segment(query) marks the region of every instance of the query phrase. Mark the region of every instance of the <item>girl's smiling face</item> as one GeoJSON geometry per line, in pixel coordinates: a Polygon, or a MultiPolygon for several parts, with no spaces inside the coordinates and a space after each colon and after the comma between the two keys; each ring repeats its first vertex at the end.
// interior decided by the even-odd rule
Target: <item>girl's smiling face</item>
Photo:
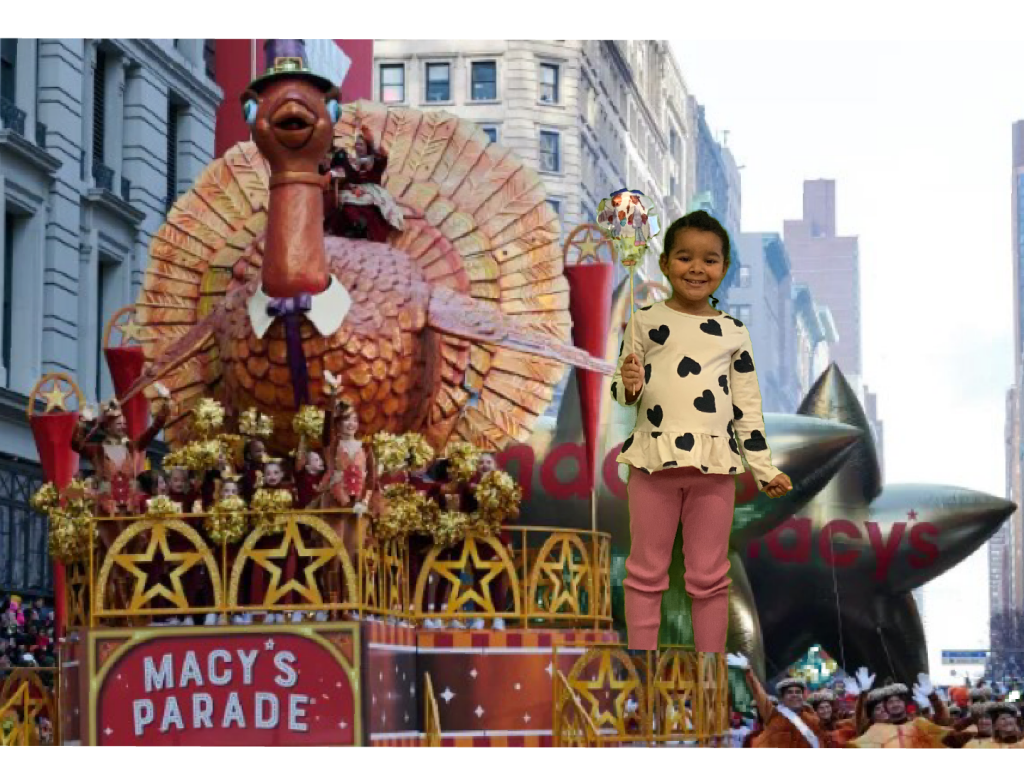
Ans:
{"type": "Polygon", "coordinates": [[[676,233],[669,252],[663,255],[660,264],[663,273],[667,276],[678,301],[685,306],[703,305],[720,285],[725,275],[725,267],[722,239],[716,233],[687,227],[676,233]]]}

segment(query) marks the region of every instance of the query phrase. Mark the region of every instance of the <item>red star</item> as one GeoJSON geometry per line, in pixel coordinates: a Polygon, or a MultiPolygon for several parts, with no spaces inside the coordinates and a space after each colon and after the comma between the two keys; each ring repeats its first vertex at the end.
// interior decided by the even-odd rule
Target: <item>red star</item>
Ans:
{"type": "Polygon", "coordinates": [[[913,520],[917,520],[917,514],[912,508],[907,514],[908,519],[913,520]]]}

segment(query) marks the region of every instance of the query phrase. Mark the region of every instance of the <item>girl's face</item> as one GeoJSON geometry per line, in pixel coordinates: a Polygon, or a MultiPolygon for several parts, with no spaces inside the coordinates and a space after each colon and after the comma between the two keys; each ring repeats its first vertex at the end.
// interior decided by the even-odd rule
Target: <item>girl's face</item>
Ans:
{"type": "Polygon", "coordinates": [[[171,470],[169,483],[170,491],[174,493],[186,493],[188,490],[188,484],[189,480],[187,470],[176,468],[171,470]]]}
{"type": "Polygon", "coordinates": [[[354,409],[350,409],[342,418],[341,423],[341,434],[346,439],[352,439],[358,430],[359,426],[359,419],[358,415],[354,409]]]}
{"type": "Polygon", "coordinates": [[[166,477],[162,474],[158,474],[156,477],[155,487],[156,495],[167,495],[169,489],[166,477]]]}
{"type": "Polygon", "coordinates": [[[324,468],[323,460],[318,452],[310,452],[307,454],[306,465],[305,467],[307,472],[314,474],[321,472],[324,468]]]}
{"type": "Polygon", "coordinates": [[[495,457],[490,453],[484,453],[480,456],[478,468],[479,467],[480,474],[485,475],[490,472],[497,470],[497,463],[495,457]]]}
{"type": "Polygon", "coordinates": [[[725,275],[723,243],[720,237],[714,233],[688,227],[676,233],[670,252],[662,258],[660,264],[662,271],[670,281],[674,295],[685,305],[703,305],[720,285],[725,275]]]}
{"type": "Polygon", "coordinates": [[[884,722],[888,720],[888,714],[886,710],[884,702],[877,702],[871,710],[871,717],[874,722],[884,722]]]}
{"type": "Polygon", "coordinates": [[[366,142],[362,136],[358,136],[355,141],[354,146],[356,154],[361,157],[366,156],[368,149],[366,142]]]}
{"type": "Polygon", "coordinates": [[[232,497],[239,497],[239,487],[237,483],[233,481],[226,481],[222,484],[220,496],[222,499],[232,497]]]}
{"type": "Polygon", "coordinates": [[[816,706],[816,711],[820,719],[825,722],[831,720],[832,714],[832,707],[830,702],[826,701],[822,701],[816,706]]]}
{"type": "Polygon", "coordinates": [[[276,463],[270,463],[265,466],[264,472],[265,484],[270,487],[277,487],[284,480],[284,475],[282,467],[276,463]]]}

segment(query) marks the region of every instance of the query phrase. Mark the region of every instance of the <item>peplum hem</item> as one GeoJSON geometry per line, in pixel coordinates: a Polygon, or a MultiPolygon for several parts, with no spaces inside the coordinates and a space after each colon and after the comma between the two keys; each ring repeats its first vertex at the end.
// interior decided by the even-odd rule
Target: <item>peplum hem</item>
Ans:
{"type": "Polygon", "coordinates": [[[616,461],[652,473],[668,468],[693,466],[706,474],[743,474],[746,470],[742,457],[730,447],[730,435],[718,436],[700,433],[656,431],[636,431],[626,440],[616,461]]]}

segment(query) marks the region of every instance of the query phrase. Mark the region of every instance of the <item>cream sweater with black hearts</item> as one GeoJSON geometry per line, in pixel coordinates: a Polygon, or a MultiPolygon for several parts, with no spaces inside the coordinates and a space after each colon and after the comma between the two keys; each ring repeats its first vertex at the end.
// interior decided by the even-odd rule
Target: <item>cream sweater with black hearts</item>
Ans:
{"type": "Polygon", "coordinates": [[[772,463],[766,439],[760,391],[755,370],[749,333],[742,322],[722,312],[717,316],[699,316],[678,312],[662,302],[641,309],[627,326],[611,391],[618,404],[626,406],[626,392],[620,375],[623,362],[633,350],[632,331],[636,329],[636,353],[645,369],[645,380],[638,400],[632,405],[638,409],[635,429],[625,442],[617,461],[651,473],[669,467],[692,466],[713,474],[742,473],[744,458],[761,488],[781,473],[772,463]]]}

